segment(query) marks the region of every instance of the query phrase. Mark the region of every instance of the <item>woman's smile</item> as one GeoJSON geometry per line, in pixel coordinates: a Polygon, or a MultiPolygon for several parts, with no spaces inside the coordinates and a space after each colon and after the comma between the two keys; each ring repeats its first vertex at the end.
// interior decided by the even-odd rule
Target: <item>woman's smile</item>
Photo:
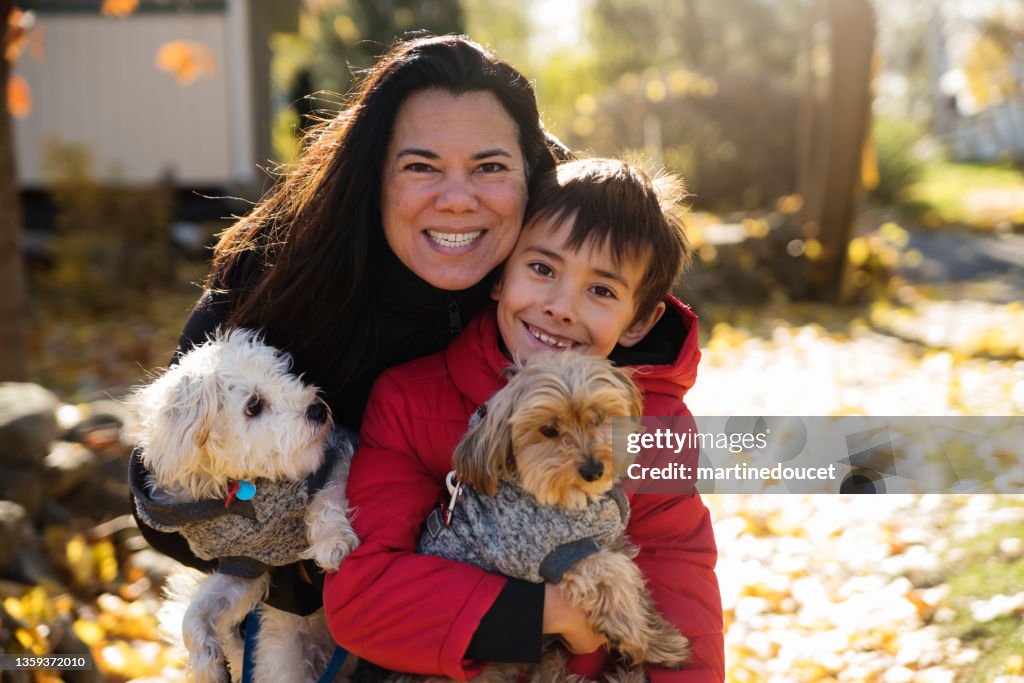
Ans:
{"type": "Polygon", "coordinates": [[[424,233],[433,244],[445,251],[452,253],[462,253],[469,250],[469,248],[481,238],[485,231],[481,230],[477,230],[470,232],[457,233],[428,229],[424,233]]]}

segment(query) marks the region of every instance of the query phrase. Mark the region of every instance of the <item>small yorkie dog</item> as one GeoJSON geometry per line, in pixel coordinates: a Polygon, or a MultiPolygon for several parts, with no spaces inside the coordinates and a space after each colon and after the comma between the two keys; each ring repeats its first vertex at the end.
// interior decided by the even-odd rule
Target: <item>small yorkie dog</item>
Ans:
{"type": "MultiPolygon", "coordinates": [[[[624,536],[629,504],[616,485],[628,466],[625,447],[613,448],[611,418],[621,418],[636,431],[643,408],[641,395],[625,371],[615,368],[607,359],[570,352],[539,353],[514,370],[510,382],[473,416],[470,429],[453,454],[454,473],[449,476],[450,500],[430,514],[418,545],[420,552],[466,562],[522,580],[557,583],[569,602],[583,610],[594,630],[605,635],[622,663],[607,681],[621,683],[645,681],[642,663],[675,668],[689,659],[688,641],[656,611],[635,558],[638,550],[624,536]]],[[[578,682],[582,679],[568,673],[558,649],[549,649],[529,677],[536,683],[578,682]]],[[[476,681],[515,682],[523,672],[518,666],[492,665],[476,681]]],[[[389,681],[424,681],[420,678],[396,674],[389,681]]]]}
{"type": "Polygon", "coordinates": [[[237,627],[249,612],[259,607],[260,628],[254,651],[254,682],[315,681],[335,650],[322,611],[305,618],[261,605],[270,586],[269,568],[312,558],[325,570],[336,570],[345,555],[359,544],[349,522],[344,492],[355,436],[332,428],[331,414],[316,388],[290,372],[290,356],[264,343],[253,330],[235,329],[219,334],[180,357],[180,362],[132,395],[140,420],[139,450],[132,457],[130,483],[140,519],[157,530],[181,532],[198,558],[218,561],[219,570],[211,575],[172,575],[168,603],[160,612],[165,630],[173,637],[176,624],[167,624],[178,616],[195,682],[213,683],[242,679],[243,647],[237,627]]]}

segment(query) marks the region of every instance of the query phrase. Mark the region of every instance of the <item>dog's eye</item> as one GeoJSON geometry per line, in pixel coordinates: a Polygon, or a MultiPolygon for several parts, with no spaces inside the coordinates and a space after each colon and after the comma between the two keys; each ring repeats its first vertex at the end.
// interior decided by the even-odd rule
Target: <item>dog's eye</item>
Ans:
{"type": "Polygon", "coordinates": [[[558,436],[559,432],[554,426],[546,425],[539,429],[540,433],[547,438],[554,438],[558,436]]]}
{"type": "Polygon", "coordinates": [[[247,416],[252,417],[259,415],[263,408],[263,404],[259,395],[253,395],[246,404],[244,412],[247,416]]]}

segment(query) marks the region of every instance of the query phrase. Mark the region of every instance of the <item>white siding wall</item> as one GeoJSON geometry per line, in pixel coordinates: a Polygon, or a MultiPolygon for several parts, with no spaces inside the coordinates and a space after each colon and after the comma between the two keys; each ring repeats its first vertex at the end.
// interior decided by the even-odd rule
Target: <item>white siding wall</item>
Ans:
{"type": "Polygon", "coordinates": [[[223,14],[143,14],[120,19],[84,14],[39,14],[46,54],[38,62],[25,53],[14,70],[26,78],[32,91],[33,107],[28,117],[14,122],[19,180],[22,187],[40,187],[44,178],[43,160],[47,138],[88,144],[93,151],[102,179],[139,183],[152,182],[171,172],[179,186],[244,182],[232,160],[239,156],[231,134],[232,118],[248,116],[247,107],[231,107],[226,75],[237,72],[237,65],[228,64],[226,22],[223,14]],[[218,68],[212,76],[204,75],[189,85],[179,85],[172,74],[155,68],[155,58],[160,45],[170,40],[202,41],[213,53],[218,68]]]}
{"type": "Polygon", "coordinates": [[[951,154],[955,160],[966,161],[998,161],[1008,158],[1018,160],[1024,159],[1024,96],[1015,98],[993,105],[969,117],[957,119],[952,122],[948,138],[951,154]]]}

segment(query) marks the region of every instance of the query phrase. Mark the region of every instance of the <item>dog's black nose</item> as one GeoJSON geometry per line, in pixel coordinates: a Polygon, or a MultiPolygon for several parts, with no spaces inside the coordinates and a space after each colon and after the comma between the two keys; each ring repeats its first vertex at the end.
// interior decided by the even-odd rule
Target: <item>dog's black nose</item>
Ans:
{"type": "Polygon", "coordinates": [[[600,479],[603,474],[604,468],[602,463],[595,461],[588,461],[587,463],[580,467],[578,471],[583,479],[588,482],[592,482],[600,479]]]}
{"type": "Polygon", "coordinates": [[[326,422],[328,417],[328,410],[326,404],[322,401],[318,401],[307,408],[306,415],[307,419],[313,423],[322,424],[326,422]]]}

